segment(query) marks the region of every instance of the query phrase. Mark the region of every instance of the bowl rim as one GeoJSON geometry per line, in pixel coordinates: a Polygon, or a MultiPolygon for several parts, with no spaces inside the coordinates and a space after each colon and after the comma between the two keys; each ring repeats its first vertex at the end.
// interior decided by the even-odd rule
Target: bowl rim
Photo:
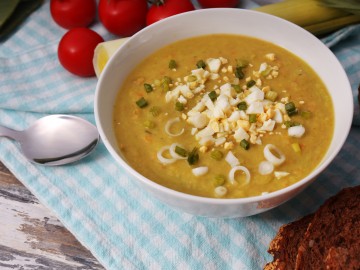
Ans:
{"type": "MultiPolygon", "coordinates": [[[[117,56],[124,50],[125,46],[120,46],[109,60],[98,80],[95,92],[94,105],[95,121],[101,137],[107,149],[113,157],[125,170],[127,176],[139,179],[143,184],[167,194],[173,197],[195,202],[218,205],[227,205],[243,203],[243,204],[264,201],[282,196],[288,193],[294,192],[300,188],[305,188],[308,184],[312,183],[319,174],[323,172],[339,153],[345,142],[349,134],[352,123],[352,117],[348,119],[347,128],[341,141],[338,141],[336,146],[332,153],[327,159],[323,159],[319,165],[310,173],[300,180],[286,187],[266,194],[248,197],[238,198],[216,198],[204,197],[190,194],[175,190],[161,185],[149,179],[138,172],[129,165],[117,152],[106,139],[107,137],[102,127],[101,120],[99,117],[99,106],[98,102],[101,88],[104,76],[111,67],[111,64],[117,56]]],[[[339,60],[329,48],[315,36],[301,27],[293,23],[281,18],[254,10],[233,8],[214,8],[210,9],[199,9],[175,15],[156,22],[144,28],[129,38],[123,45],[130,43],[137,38],[150,29],[158,27],[163,24],[167,24],[181,17],[185,17],[195,13],[233,12],[240,13],[252,13],[258,16],[271,17],[272,20],[276,20],[291,27],[296,31],[300,31],[310,39],[317,43],[330,53],[338,65],[340,72],[345,75],[347,87],[350,91],[346,91],[352,100],[351,86],[348,77],[339,60]]],[[[353,100],[348,108],[353,116],[354,108],[353,100]]]]}

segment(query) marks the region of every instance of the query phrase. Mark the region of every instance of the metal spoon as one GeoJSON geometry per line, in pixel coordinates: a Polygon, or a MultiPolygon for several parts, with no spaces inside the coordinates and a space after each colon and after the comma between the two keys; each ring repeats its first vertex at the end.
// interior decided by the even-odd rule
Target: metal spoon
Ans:
{"type": "Polygon", "coordinates": [[[44,165],[62,165],[76,161],[88,155],[94,149],[98,142],[100,137],[96,127],[82,118],[66,115],[50,115],[37,120],[34,124],[24,131],[19,131],[0,126],[0,136],[7,137],[18,141],[26,158],[33,162],[44,165]]]}

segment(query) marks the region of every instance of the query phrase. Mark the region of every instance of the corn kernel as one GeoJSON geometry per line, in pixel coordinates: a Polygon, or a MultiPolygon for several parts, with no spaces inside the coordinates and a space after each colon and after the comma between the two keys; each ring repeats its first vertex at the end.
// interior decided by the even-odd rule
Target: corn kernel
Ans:
{"type": "Polygon", "coordinates": [[[299,144],[300,143],[295,143],[291,144],[292,147],[294,151],[294,152],[299,153],[301,153],[301,148],[299,144]]]}

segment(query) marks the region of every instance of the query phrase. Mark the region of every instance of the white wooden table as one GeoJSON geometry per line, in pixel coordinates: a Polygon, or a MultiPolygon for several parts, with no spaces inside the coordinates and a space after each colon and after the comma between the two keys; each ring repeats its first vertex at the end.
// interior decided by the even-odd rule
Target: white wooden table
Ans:
{"type": "Polygon", "coordinates": [[[30,269],[34,270],[39,269],[104,269],[101,265],[86,248],[81,245],[75,238],[61,223],[50,210],[41,204],[34,195],[12,175],[12,174],[0,161],[0,269],[30,269]]]}

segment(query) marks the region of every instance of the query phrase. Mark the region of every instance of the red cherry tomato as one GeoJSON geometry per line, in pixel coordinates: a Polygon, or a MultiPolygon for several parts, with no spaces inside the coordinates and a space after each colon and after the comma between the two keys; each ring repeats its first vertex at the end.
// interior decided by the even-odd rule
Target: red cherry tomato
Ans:
{"type": "Polygon", "coordinates": [[[52,17],[57,24],[64,28],[69,29],[77,27],[85,27],[89,25],[94,19],[96,15],[96,0],[51,0],[50,5],[50,10],[52,17]]]}
{"type": "Polygon", "coordinates": [[[232,8],[236,7],[239,3],[239,0],[198,0],[198,3],[204,8],[210,8],[225,7],[232,8]]]}
{"type": "Polygon", "coordinates": [[[110,32],[116,35],[121,36],[130,36],[140,30],[145,26],[147,9],[148,9],[147,2],[146,0],[100,0],[99,5],[99,16],[100,20],[106,29],[110,32]]]}
{"type": "Polygon", "coordinates": [[[185,12],[194,10],[195,9],[193,5],[190,0],[160,0],[153,2],[153,3],[148,12],[146,19],[146,24],[149,25],[162,19],[178,14],[185,12]]]}
{"type": "Polygon", "coordinates": [[[92,62],[94,54],[94,50],[98,43],[100,43],[104,41],[102,37],[94,31],[90,29],[86,28],[73,28],[66,33],[62,38],[59,44],[58,49],[58,57],[60,62],[65,69],[74,74],[83,77],[87,77],[95,75],[94,67],[92,62]]]}

